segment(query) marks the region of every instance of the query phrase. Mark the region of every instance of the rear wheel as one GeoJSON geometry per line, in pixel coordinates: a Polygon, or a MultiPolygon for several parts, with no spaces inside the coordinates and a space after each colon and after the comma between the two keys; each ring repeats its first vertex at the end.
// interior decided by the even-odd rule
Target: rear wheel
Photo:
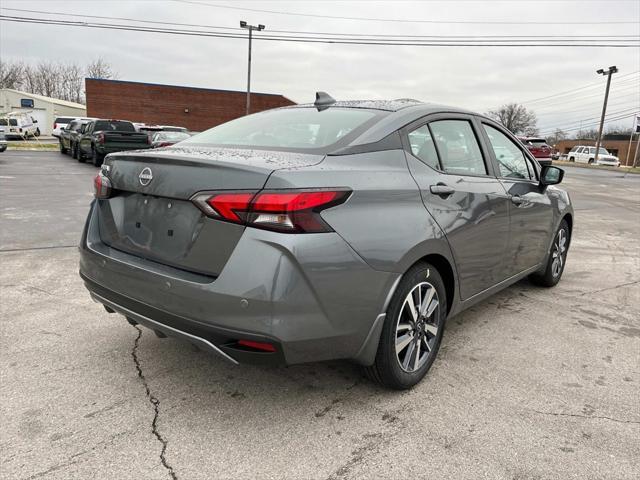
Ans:
{"type": "Polygon", "coordinates": [[[531,281],[538,285],[546,287],[553,287],[560,281],[566,262],[570,238],[570,231],[566,220],[562,220],[555,237],[549,254],[547,263],[544,270],[533,274],[530,277],[531,281]]]}
{"type": "Polygon", "coordinates": [[[590,158],[588,161],[588,164],[593,164],[594,162],[594,158],[590,158]]]}
{"type": "Polygon", "coordinates": [[[364,370],[368,377],[386,387],[396,389],[408,389],[418,383],[427,373],[436,357],[442,338],[446,313],[446,293],[443,282],[437,270],[427,263],[421,263],[411,268],[402,279],[389,305],[374,364],[364,370]]]}
{"type": "Polygon", "coordinates": [[[79,162],[83,163],[86,161],[86,157],[82,150],[81,146],[77,143],[76,144],[76,152],[77,158],[79,162]]]}
{"type": "Polygon", "coordinates": [[[95,149],[95,147],[92,147],[92,155],[93,163],[96,167],[100,167],[102,164],[104,160],[104,155],[99,153],[95,149]]]}

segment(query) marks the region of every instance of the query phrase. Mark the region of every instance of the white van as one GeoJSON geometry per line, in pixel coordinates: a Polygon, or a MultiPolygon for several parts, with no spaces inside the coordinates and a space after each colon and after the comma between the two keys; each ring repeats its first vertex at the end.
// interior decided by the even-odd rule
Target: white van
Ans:
{"type": "Polygon", "coordinates": [[[28,113],[11,113],[0,119],[0,127],[4,132],[4,133],[7,138],[24,138],[41,135],[37,124],[37,120],[33,119],[28,113]]]}

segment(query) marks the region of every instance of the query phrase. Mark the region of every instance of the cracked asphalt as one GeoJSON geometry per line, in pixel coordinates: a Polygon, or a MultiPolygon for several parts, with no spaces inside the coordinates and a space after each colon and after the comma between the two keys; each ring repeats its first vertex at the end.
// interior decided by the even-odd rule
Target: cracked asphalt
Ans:
{"type": "Polygon", "coordinates": [[[384,391],[363,378],[357,367],[340,361],[283,368],[235,367],[173,339],[160,339],[147,329],[137,329],[91,301],[77,273],[77,243],[90,200],[94,168],[57,153],[7,152],[0,154],[0,475],[4,479],[56,478],[189,479],[273,478],[278,479],[443,478],[496,479],[580,478],[637,479],[640,472],[640,176],[568,167],[563,186],[570,192],[576,208],[575,228],[563,281],[550,291],[522,281],[449,321],[439,356],[425,381],[409,392],[384,391]]]}

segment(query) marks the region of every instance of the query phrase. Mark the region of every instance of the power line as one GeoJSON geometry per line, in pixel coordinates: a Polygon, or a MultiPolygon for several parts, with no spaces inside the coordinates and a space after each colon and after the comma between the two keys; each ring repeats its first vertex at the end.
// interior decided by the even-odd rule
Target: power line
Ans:
{"type": "MultiPolygon", "coordinates": [[[[256,35],[255,40],[290,42],[359,45],[396,46],[420,46],[443,47],[455,46],[484,47],[582,47],[605,48],[633,48],[640,47],[640,43],[574,43],[570,40],[563,40],[570,43],[556,43],[551,40],[532,42],[534,40],[506,40],[502,41],[494,40],[450,40],[446,39],[415,41],[387,41],[375,39],[329,39],[318,37],[304,37],[269,35],[256,35]]],[[[69,26],[114,30],[204,37],[225,38],[244,38],[241,34],[210,31],[187,30],[107,23],[74,22],[62,20],[0,15],[0,20],[9,22],[69,26]]]]}
{"type": "MultiPolygon", "coordinates": [[[[575,124],[597,120],[601,119],[598,115],[597,117],[593,117],[585,118],[578,120],[574,120],[566,122],[561,122],[553,123],[545,125],[546,129],[555,128],[559,126],[566,125],[571,126],[575,124]]],[[[638,108],[626,108],[621,110],[609,112],[605,118],[626,114],[630,114],[638,112],[638,108]]]]}
{"type": "MultiPolygon", "coordinates": [[[[629,39],[636,40],[640,39],[640,35],[635,34],[631,35],[558,35],[554,34],[546,35],[407,35],[377,34],[351,33],[323,32],[268,29],[271,32],[301,35],[351,37],[364,37],[410,39],[414,38],[439,39],[443,38],[478,39],[566,39],[564,38],[587,40],[595,38],[608,40],[629,39]]],[[[65,17],[88,18],[104,20],[115,20],[148,24],[157,25],[166,25],[227,30],[241,32],[241,28],[201,24],[157,21],[139,19],[128,17],[120,17],[54,12],[49,11],[1,7],[0,10],[28,13],[35,13],[65,17]]]]}
{"type": "Polygon", "coordinates": [[[473,21],[451,20],[427,20],[405,19],[390,19],[359,17],[338,16],[315,14],[308,14],[296,12],[288,12],[251,8],[205,3],[192,0],[173,0],[174,2],[225,9],[292,16],[340,20],[367,21],[393,23],[443,24],[476,24],[499,25],[588,25],[615,24],[640,24],[638,21],[565,21],[557,22],[545,20],[546,21],[521,21],[517,22],[505,21],[473,21]]]}
{"type": "MultiPolygon", "coordinates": [[[[585,128],[592,127],[599,125],[600,121],[594,121],[596,122],[591,122],[577,127],[562,129],[567,132],[581,130],[585,128]]],[[[630,118],[636,115],[638,113],[630,113],[632,114],[621,115],[614,118],[606,118],[604,123],[609,123],[616,122],[630,118]]],[[[544,136],[554,132],[557,128],[553,128],[549,130],[546,129],[542,131],[541,135],[544,136]]]]}

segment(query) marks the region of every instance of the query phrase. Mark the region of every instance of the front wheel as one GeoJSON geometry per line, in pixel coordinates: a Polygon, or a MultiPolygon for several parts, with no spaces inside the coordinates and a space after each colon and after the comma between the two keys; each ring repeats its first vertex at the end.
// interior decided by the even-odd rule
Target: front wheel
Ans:
{"type": "Polygon", "coordinates": [[[570,232],[568,224],[566,220],[562,220],[554,239],[548,258],[547,263],[544,270],[535,273],[530,276],[531,281],[538,285],[546,287],[554,287],[560,280],[565,267],[568,251],[570,239],[570,232]]]}
{"type": "Polygon", "coordinates": [[[436,357],[442,338],[447,311],[446,291],[442,280],[437,270],[428,263],[420,263],[411,268],[402,279],[388,307],[374,364],[364,370],[369,378],[386,387],[400,390],[410,388],[419,382],[427,373],[436,357]]]}
{"type": "Polygon", "coordinates": [[[60,141],[59,139],[60,153],[65,154],[67,153],[68,149],[65,148],[61,139],[60,141]]]}
{"type": "Polygon", "coordinates": [[[575,162],[575,157],[569,157],[569,161],[571,162],[575,162]]]}

